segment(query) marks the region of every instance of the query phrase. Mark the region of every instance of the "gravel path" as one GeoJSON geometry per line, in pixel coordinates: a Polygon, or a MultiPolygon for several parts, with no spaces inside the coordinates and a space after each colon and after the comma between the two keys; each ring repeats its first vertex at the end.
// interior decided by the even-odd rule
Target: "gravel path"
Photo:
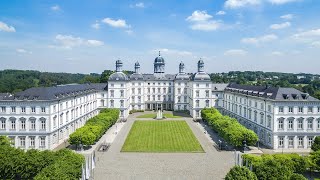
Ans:
{"type": "Polygon", "coordinates": [[[205,134],[203,130],[202,124],[193,122],[191,118],[178,118],[186,120],[192,130],[202,146],[205,152],[206,153],[121,153],[120,150],[134,121],[136,120],[135,116],[131,116],[121,129],[114,140],[110,148],[107,152],[97,152],[97,160],[96,167],[94,170],[94,179],[100,180],[109,179],[162,179],[197,179],[201,180],[208,179],[223,179],[228,171],[234,164],[234,158],[233,153],[224,151],[220,152],[214,148],[214,143],[209,135],[205,134]]]}

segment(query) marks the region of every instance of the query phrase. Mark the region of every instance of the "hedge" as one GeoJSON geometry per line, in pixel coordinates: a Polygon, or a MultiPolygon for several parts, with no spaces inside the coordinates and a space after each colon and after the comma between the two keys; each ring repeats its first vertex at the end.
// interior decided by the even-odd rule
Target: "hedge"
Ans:
{"type": "Polygon", "coordinates": [[[102,109],[98,115],[94,117],[89,119],[83,127],[79,128],[69,136],[69,143],[73,145],[77,145],[82,144],[87,146],[92,145],[100,139],[103,135],[111,126],[115,124],[119,116],[119,110],[117,109],[102,109]]]}
{"type": "Polygon", "coordinates": [[[81,176],[81,169],[84,162],[84,157],[81,155],[72,152],[71,150],[65,149],[55,152],[47,150],[43,151],[36,150],[32,149],[32,150],[25,151],[21,149],[15,148],[6,143],[4,136],[0,136],[0,179],[71,179],[79,179],[81,176]]]}
{"type": "Polygon", "coordinates": [[[309,167],[308,160],[309,156],[301,156],[297,154],[293,153],[294,154],[278,154],[268,155],[268,154],[260,156],[257,155],[247,154],[242,155],[243,160],[243,164],[244,166],[249,165],[247,166],[252,167],[252,171],[257,175],[258,179],[268,179],[272,178],[279,179],[293,179],[297,177],[296,173],[304,173],[309,167]]]}
{"type": "Polygon", "coordinates": [[[227,116],[223,116],[217,109],[213,108],[206,108],[201,111],[201,115],[202,119],[208,123],[211,128],[215,131],[226,141],[232,145],[236,147],[240,147],[243,146],[243,141],[246,140],[246,144],[249,145],[254,145],[258,142],[258,138],[257,134],[252,131],[253,130],[248,129],[242,125],[235,119],[227,116]]]}

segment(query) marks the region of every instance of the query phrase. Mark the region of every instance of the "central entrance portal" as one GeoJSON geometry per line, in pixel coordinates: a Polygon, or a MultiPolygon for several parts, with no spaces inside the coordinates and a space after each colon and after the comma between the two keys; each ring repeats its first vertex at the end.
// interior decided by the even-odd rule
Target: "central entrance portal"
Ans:
{"type": "Polygon", "coordinates": [[[172,110],[172,106],[173,107],[171,103],[155,102],[153,103],[147,103],[146,106],[147,110],[152,110],[156,111],[161,110],[172,110]]]}

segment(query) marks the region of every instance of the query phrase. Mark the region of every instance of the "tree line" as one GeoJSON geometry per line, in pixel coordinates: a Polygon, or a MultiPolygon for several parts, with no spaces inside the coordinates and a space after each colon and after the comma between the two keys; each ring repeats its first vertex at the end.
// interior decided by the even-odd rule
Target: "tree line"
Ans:
{"type": "MultiPolygon", "coordinates": [[[[60,73],[44,72],[29,70],[2,70],[0,73],[0,93],[15,93],[33,87],[48,87],[63,84],[80,83],[78,84],[87,83],[107,83],[109,76],[115,71],[111,70],[104,70],[101,74],[95,73],[86,74],[76,73],[75,74],[69,73],[60,73]]],[[[298,74],[273,72],[251,71],[231,71],[227,73],[211,73],[210,76],[212,81],[216,83],[227,83],[234,82],[239,84],[258,85],[270,85],[276,87],[292,87],[304,92],[308,93],[312,96],[320,99],[320,75],[302,73],[298,74]]],[[[129,75],[133,73],[132,71],[124,71],[125,74],[129,75]]]]}

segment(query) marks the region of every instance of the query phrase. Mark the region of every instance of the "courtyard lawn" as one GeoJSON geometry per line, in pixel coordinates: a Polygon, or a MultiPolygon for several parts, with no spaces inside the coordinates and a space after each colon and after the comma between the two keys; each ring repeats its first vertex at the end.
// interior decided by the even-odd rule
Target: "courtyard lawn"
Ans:
{"type": "MultiPolygon", "coordinates": [[[[154,113],[150,114],[144,114],[136,117],[139,118],[155,118],[156,116],[156,114],[152,114],[154,113]]],[[[181,116],[176,116],[172,114],[168,113],[164,113],[163,116],[167,118],[181,118],[181,116]]]]}
{"type": "Polygon", "coordinates": [[[121,152],[204,152],[201,146],[193,133],[188,125],[185,121],[147,121],[135,121],[121,150],[121,152]]]}

